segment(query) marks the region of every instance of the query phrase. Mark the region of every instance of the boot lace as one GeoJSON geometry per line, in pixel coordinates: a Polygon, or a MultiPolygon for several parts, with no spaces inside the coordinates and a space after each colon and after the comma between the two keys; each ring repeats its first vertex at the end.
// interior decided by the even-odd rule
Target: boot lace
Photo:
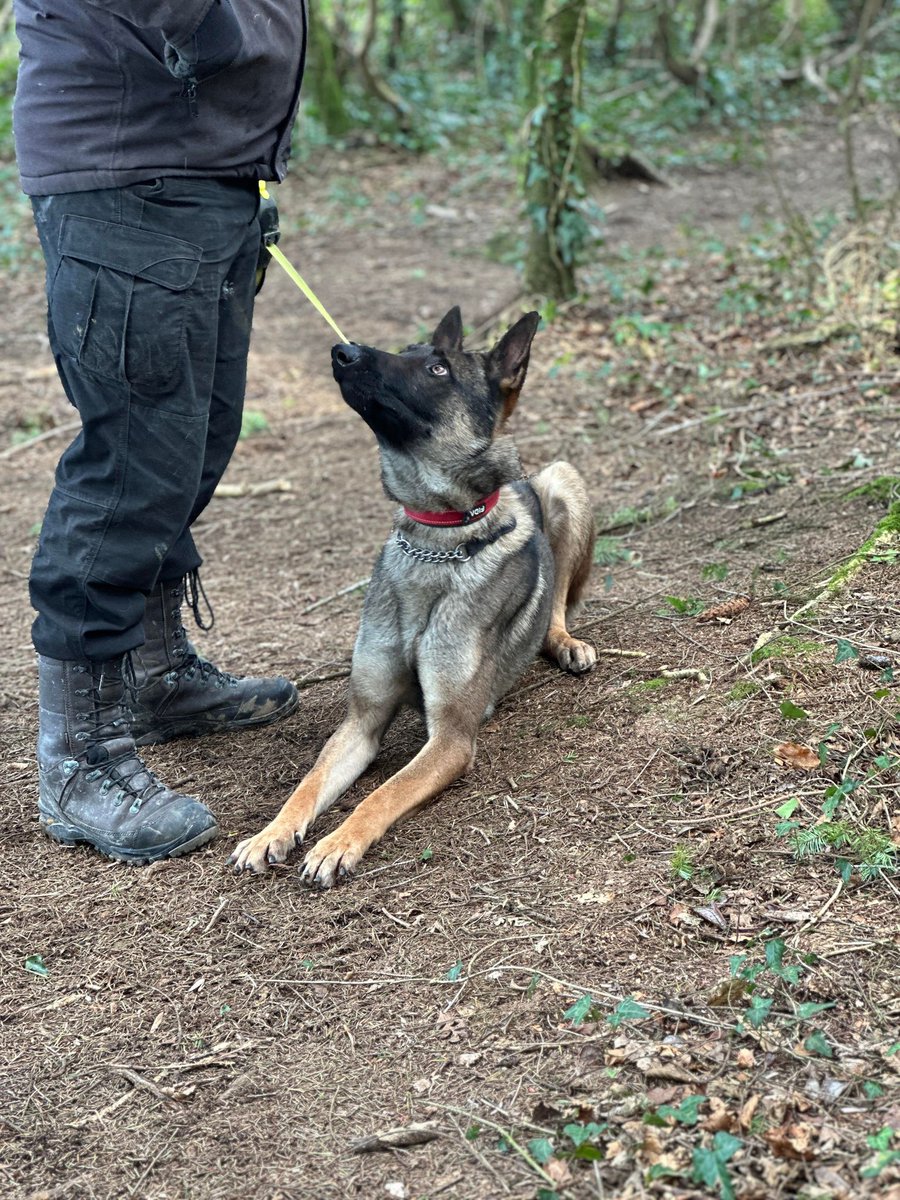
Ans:
{"type": "Polygon", "coordinates": [[[130,652],[123,657],[121,668],[121,686],[105,693],[103,676],[94,675],[90,667],[76,666],[74,671],[91,675],[91,686],[74,690],[76,695],[88,697],[91,702],[91,729],[77,732],[74,739],[85,743],[84,760],[91,769],[84,778],[91,782],[104,778],[99,790],[104,796],[116,786],[115,803],[120,804],[126,799],[132,799],[131,812],[138,812],[144,803],[166,790],[164,786],[135,753],[133,746],[111,760],[106,742],[123,736],[123,730],[129,726],[126,698],[133,698],[136,690],[136,677],[130,652]]]}
{"type": "Polygon", "coordinates": [[[179,605],[173,614],[178,622],[173,631],[174,653],[180,661],[171,674],[175,677],[182,676],[190,680],[199,674],[203,686],[225,687],[239,682],[235,676],[223,671],[196,653],[190,644],[186,630],[181,620],[180,603],[183,599],[190,609],[197,627],[204,632],[212,630],[216,616],[202,584],[198,570],[193,570],[185,577],[184,591],[175,587],[172,593],[179,605]],[[201,603],[205,606],[208,616],[208,624],[201,618],[201,603]]]}

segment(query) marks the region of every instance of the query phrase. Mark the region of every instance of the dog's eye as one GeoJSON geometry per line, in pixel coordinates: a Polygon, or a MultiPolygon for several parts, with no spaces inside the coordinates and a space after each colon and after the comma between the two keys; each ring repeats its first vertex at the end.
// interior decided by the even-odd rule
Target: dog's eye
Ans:
{"type": "Polygon", "coordinates": [[[428,365],[427,370],[432,374],[436,376],[445,376],[449,374],[447,367],[440,363],[433,363],[428,365]]]}

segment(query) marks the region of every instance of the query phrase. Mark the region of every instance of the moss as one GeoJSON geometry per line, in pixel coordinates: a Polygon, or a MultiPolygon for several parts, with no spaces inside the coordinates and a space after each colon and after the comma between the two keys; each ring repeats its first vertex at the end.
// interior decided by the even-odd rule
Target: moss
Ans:
{"type": "MultiPolygon", "coordinates": [[[[855,553],[834,572],[822,591],[798,609],[792,616],[795,621],[800,615],[812,613],[825,600],[833,597],[844,590],[865,565],[879,555],[884,557],[880,561],[890,561],[900,549],[900,500],[894,500],[883,517],[875,526],[872,532],[855,553]]],[[[888,480],[893,477],[881,477],[888,480]]]]}
{"type": "Polygon", "coordinates": [[[845,493],[844,498],[849,499],[864,498],[888,506],[900,493],[900,476],[888,475],[882,475],[845,493]]]}
{"type": "Polygon", "coordinates": [[[740,701],[748,698],[756,694],[760,691],[760,686],[752,681],[746,680],[735,684],[727,695],[727,700],[732,701],[740,701]]]}
{"type": "Polygon", "coordinates": [[[775,638],[752,652],[750,656],[750,665],[756,665],[761,662],[771,659],[782,659],[809,656],[825,648],[822,643],[815,641],[802,639],[788,635],[784,635],[775,638]]]}
{"type": "Polygon", "coordinates": [[[900,533],[900,501],[896,501],[890,505],[887,513],[876,525],[872,533],[853,555],[833,574],[826,585],[825,593],[832,596],[841,591],[855,576],[875,552],[891,548],[896,538],[900,533]]]}
{"type": "Polygon", "coordinates": [[[630,689],[637,692],[659,690],[663,689],[673,682],[673,680],[659,677],[643,681],[638,681],[630,685],[630,689]]]}

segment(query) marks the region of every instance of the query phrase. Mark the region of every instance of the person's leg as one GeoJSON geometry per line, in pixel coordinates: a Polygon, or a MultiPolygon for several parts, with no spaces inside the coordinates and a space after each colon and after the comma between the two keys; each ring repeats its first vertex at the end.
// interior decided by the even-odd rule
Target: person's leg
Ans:
{"type": "Polygon", "coordinates": [[[179,541],[197,503],[202,481],[219,336],[218,313],[220,291],[255,222],[256,200],[249,189],[196,181],[162,181],[158,184],[35,200],[36,215],[47,260],[51,345],[67,392],[82,416],[82,431],[61,458],[31,575],[32,602],[38,613],[32,634],[38,652],[59,659],[107,660],[141,644],[144,597],[153,589],[172,546],[179,541]]]}
{"type": "Polygon", "coordinates": [[[41,719],[38,746],[41,822],[49,834],[64,842],[84,841],[113,856],[137,862],[183,852],[210,839],[217,831],[211,812],[193,798],[171,792],[152,777],[138,757],[129,724],[121,657],[142,642],[145,595],[155,587],[163,561],[189,520],[201,486],[218,338],[218,295],[255,219],[256,203],[250,188],[175,187],[160,184],[36,199],[35,214],[47,262],[50,341],[65,390],[82,417],[82,431],[61,458],[32,570],[31,595],[37,614],[32,633],[39,656],[41,719]]]}
{"type": "Polygon", "coordinates": [[[144,620],[145,641],[133,654],[137,687],[133,707],[133,731],[139,746],[184,737],[256,727],[279,720],[297,708],[298,695],[293,683],[282,677],[237,676],[221,671],[199,656],[187,636],[182,613],[186,581],[202,564],[190,528],[209,502],[231,458],[240,433],[259,250],[259,227],[254,220],[224,279],[217,298],[217,337],[204,454],[199,485],[186,524],[160,564],[159,581],[147,598],[144,620]]]}

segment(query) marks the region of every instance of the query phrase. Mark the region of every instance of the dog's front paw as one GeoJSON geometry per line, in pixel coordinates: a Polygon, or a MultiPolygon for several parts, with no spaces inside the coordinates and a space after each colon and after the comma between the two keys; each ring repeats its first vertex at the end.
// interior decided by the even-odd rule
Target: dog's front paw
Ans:
{"type": "Polygon", "coordinates": [[[332,833],[324,837],[307,853],[301,876],[306,883],[324,888],[330,888],[342,877],[351,874],[367,849],[367,844],[355,837],[351,831],[345,829],[345,824],[332,833]]]}
{"type": "Polygon", "coordinates": [[[258,834],[239,843],[228,860],[236,872],[247,870],[257,873],[264,873],[270,865],[284,862],[290,853],[301,840],[302,832],[281,824],[277,820],[272,822],[258,834]]]}
{"type": "Polygon", "coordinates": [[[566,633],[560,633],[551,638],[550,650],[562,670],[577,674],[585,673],[591,670],[595,664],[597,659],[596,651],[589,643],[573,638],[566,633]]]}

